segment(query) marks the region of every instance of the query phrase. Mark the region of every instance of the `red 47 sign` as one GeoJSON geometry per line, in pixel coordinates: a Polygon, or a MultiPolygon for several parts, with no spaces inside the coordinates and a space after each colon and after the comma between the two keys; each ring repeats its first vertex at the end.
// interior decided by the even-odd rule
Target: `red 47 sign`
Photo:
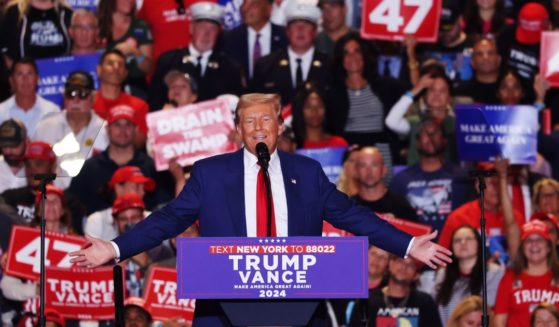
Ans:
{"type": "Polygon", "coordinates": [[[403,40],[406,35],[414,35],[419,42],[435,42],[437,39],[439,24],[439,18],[441,10],[441,0],[364,0],[362,16],[362,20],[361,33],[364,38],[371,39],[377,39],[394,41],[399,40],[403,40]]]}
{"type": "MultiPolygon", "coordinates": [[[[7,274],[27,279],[38,280],[40,275],[40,229],[18,226],[14,226],[11,233],[8,257],[5,272],[7,274]]],[[[73,265],[70,261],[69,253],[79,250],[86,242],[85,238],[70,236],[63,234],[46,231],[45,247],[46,251],[45,266],[50,266],[62,268],[69,268],[73,265]]]]}

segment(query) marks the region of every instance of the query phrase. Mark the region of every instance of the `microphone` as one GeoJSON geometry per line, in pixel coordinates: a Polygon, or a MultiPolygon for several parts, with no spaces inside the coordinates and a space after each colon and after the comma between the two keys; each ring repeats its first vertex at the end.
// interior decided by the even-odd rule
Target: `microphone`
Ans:
{"type": "Polygon", "coordinates": [[[472,178],[485,177],[489,177],[497,175],[497,171],[495,170],[473,170],[469,172],[469,176],[472,178]]]}
{"type": "Polygon", "coordinates": [[[257,154],[258,162],[263,169],[267,169],[270,158],[269,150],[266,144],[262,142],[261,142],[257,144],[255,149],[257,154]]]}
{"type": "Polygon", "coordinates": [[[55,180],[55,179],[57,175],[53,173],[45,173],[43,174],[37,174],[33,175],[34,180],[38,180],[43,181],[46,183],[55,180]]]}

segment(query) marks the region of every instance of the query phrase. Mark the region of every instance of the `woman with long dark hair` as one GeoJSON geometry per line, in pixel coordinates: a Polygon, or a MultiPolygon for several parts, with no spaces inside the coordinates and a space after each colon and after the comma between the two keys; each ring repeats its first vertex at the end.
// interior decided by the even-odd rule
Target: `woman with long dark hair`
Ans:
{"type": "Polygon", "coordinates": [[[512,23],[506,16],[505,5],[504,0],[467,0],[464,17],[465,31],[469,36],[478,35],[487,35],[489,34],[496,35],[508,24],[512,23]]]}
{"type": "MultiPolygon", "coordinates": [[[[482,295],[482,266],[483,262],[481,253],[482,247],[481,237],[475,228],[465,225],[456,229],[452,236],[451,247],[453,254],[453,259],[451,263],[437,272],[436,280],[435,295],[436,302],[439,306],[439,312],[443,323],[446,323],[454,309],[460,302],[464,298],[470,295],[482,295]]],[[[498,285],[504,273],[504,268],[496,263],[489,262],[487,272],[487,291],[488,305],[493,306],[498,285]]]]}

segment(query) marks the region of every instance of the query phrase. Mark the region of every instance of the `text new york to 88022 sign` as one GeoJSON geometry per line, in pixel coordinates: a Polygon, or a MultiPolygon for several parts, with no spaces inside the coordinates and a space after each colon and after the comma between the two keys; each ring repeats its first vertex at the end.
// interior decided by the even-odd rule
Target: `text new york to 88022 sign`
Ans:
{"type": "Polygon", "coordinates": [[[414,35],[419,42],[435,42],[437,38],[441,5],[441,0],[365,0],[363,8],[362,19],[361,33],[364,38],[372,39],[391,40],[403,40],[406,34],[414,35]]]}

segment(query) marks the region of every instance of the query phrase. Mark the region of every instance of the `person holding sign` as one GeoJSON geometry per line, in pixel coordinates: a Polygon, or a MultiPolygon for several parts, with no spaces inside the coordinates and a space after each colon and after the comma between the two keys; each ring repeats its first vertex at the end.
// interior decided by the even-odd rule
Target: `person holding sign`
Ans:
{"type": "MultiPolygon", "coordinates": [[[[432,267],[443,266],[449,262],[450,251],[430,241],[436,237],[434,233],[414,238],[400,231],[365,208],[357,206],[329,182],[319,163],[306,157],[276,151],[278,138],[283,130],[280,113],[280,96],[273,94],[246,94],[241,97],[236,110],[236,128],[246,146],[238,151],[201,160],[195,163],[189,181],[178,197],[162,209],[155,212],[132,229],[110,242],[89,237],[90,247],[71,253],[71,261],[82,267],[97,267],[112,260],[126,259],[155,246],[184,230],[199,219],[200,236],[264,237],[270,235],[282,237],[293,236],[321,236],[324,218],[336,227],[358,235],[367,235],[371,243],[375,244],[400,256],[408,255],[432,267]],[[259,143],[268,148],[270,153],[269,167],[272,190],[273,206],[271,232],[267,233],[267,203],[256,200],[263,197],[263,172],[257,163],[256,148],[259,143]]],[[[197,301],[195,321],[201,325],[214,326],[223,326],[223,313],[216,302],[197,301]]]]}

